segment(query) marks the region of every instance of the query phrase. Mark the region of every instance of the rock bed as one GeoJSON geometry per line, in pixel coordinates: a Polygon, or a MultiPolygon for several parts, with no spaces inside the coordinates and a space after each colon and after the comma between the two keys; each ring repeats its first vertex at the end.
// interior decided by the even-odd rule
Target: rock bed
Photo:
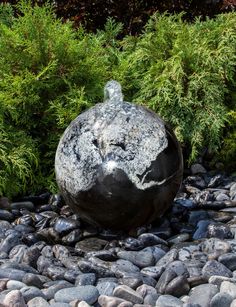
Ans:
{"type": "Polygon", "coordinates": [[[0,306],[37,307],[56,306],[60,307],[77,306],[81,307],[94,306],[114,306],[127,307],[132,306],[187,307],[212,306],[236,307],[236,177],[205,172],[201,165],[195,165],[192,169],[192,174],[186,177],[181,190],[175,200],[173,208],[157,223],[133,230],[128,234],[107,230],[94,228],[81,221],[78,215],[72,214],[69,208],[63,204],[59,196],[46,194],[26,198],[10,204],[6,198],[0,198],[0,306]]]}

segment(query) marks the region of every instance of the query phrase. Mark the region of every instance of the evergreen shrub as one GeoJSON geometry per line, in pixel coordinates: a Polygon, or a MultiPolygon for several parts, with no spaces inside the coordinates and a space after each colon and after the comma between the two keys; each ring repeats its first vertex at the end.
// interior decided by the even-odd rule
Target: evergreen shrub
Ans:
{"type": "Polygon", "coordinates": [[[229,118],[229,111],[235,103],[232,97],[232,92],[235,91],[236,81],[236,13],[220,14],[214,19],[208,19],[204,22],[197,19],[192,25],[183,20],[181,15],[170,16],[166,15],[154,15],[148,23],[143,34],[139,37],[129,37],[123,40],[122,44],[124,49],[121,55],[119,64],[114,70],[117,79],[120,79],[127,91],[137,103],[143,103],[158,113],[173,126],[179,139],[186,147],[189,153],[189,161],[193,161],[203,147],[208,147],[215,151],[221,144],[224,128],[229,118]]]}
{"type": "Polygon", "coordinates": [[[31,7],[30,1],[21,1],[18,7],[20,14],[19,18],[14,18],[9,5],[2,5],[0,11],[0,105],[0,132],[1,136],[0,153],[0,195],[4,194],[10,196],[17,193],[25,191],[24,186],[29,191],[46,187],[51,188],[55,187],[53,168],[55,151],[60,136],[68,124],[83,110],[89,106],[91,102],[101,101],[103,93],[103,87],[108,78],[107,73],[109,69],[109,59],[104,48],[103,33],[100,34],[100,38],[86,33],[81,29],[74,31],[70,22],[64,23],[57,19],[49,5],[41,7],[31,7]]]}
{"type": "Polygon", "coordinates": [[[15,17],[10,5],[0,5],[0,182],[0,195],[14,196],[19,193],[28,193],[47,188],[55,192],[54,165],[54,157],[59,138],[69,123],[81,112],[95,103],[103,101],[103,86],[111,77],[121,82],[127,100],[142,103],[160,114],[174,129],[180,141],[189,151],[189,160],[193,161],[204,146],[210,147],[216,150],[222,143],[226,149],[234,142],[236,128],[234,91],[235,91],[236,44],[236,13],[231,13],[218,16],[214,19],[203,21],[198,20],[190,24],[184,21],[181,15],[170,16],[166,14],[152,16],[141,36],[128,36],[123,39],[116,39],[122,29],[121,24],[108,20],[104,30],[93,34],[87,32],[82,28],[74,29],[71,22],[63,22],[56,17],[50,5],[31,7],[31,1],[23,0],[18,4],[19,17],[15,17]]]}

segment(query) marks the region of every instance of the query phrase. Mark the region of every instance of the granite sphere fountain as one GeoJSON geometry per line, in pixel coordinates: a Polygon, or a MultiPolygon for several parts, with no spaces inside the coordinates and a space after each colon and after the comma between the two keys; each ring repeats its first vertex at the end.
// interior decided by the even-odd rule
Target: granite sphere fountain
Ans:
{"type": "Polygon", "coordinates": [[[55,165],[56,179],[61,193],[66,203],[84,220],[94,225],[115,229],[128,230],[149,223],[162,216],[170,206],[180,186],[182,179],[183,165],[181,148],[173,132],[162,119],[153,112],[141,106],[124,101],[120,84],[115,81],[109,81],[105,87],[105,101],[96,105],[78,116],[68,127],[61,138],[56,152],[55,165]]]}

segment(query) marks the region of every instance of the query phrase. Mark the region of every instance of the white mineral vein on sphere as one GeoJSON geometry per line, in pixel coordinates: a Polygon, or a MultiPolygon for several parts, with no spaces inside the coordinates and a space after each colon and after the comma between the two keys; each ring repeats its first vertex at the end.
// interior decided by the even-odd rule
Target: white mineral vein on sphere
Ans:
{"type": "Polygon", "coordinates": [[[150,171],[151,164],[157,157],[168,145],[164,124],[160,119],[147,110],[127,102],[112,103],[108,99],[107,103],[99,104],[78,116],[70,125],[66,130],[60,141],[56,155],[56,174],[59,179],[64,178],[63,185],[69,193],[75,192],[75,186],[79,192],[90,188],[99,177],[97,170],[98,165],[103,164],[103,172],[108,175],[117,169],[123,170],[138,189],[143,190],[152,186],[158,185],[162,182],[151,181],[145,182],[146,177],[150,171]]]}

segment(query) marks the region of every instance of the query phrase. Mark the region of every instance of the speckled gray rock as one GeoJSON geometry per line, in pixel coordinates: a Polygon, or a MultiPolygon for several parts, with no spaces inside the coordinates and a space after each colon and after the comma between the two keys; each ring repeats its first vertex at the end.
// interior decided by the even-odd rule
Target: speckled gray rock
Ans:
{"type": "Polygon", "coordinates": [[[236,284],[236,280],[235,278],[231,278],[223,276],[218,276],[214,275],[210,277],[208,281],[208,282],[217,286],[220,288],[221,283],[224,281],[228,281],[233,283],[236,284]]]}
{"type": "Polygon", "coordinates": [[[96,287],[98,290],[100,295],[112,296],[114,288],[118,286],[118,284],[114,282],[101,282],[97,284],[96,287]]]}
{"type": "Polygon", "coordinates": [[[129,287],[124,285],[123,285],[116,287],[113,292],[113,295],[122,299],[132,302],[134,305],[135,303],[139,304],[143,303],[143,297],[135,291],[129,287]]]}
{"type": "Polygon", "coordinates": [[[149,223],[162,214],[167,210],[179,188],[182,177],[182,157],[180,147],[174,134],[156,114],[146,108],[123,101],[120,84],[115,81],[109,81],[105,88],[105,95],[106,101],[102,104],[97,104],[92,108],[78,116],[67,128],[58,145],[55,161],[55,167],[57,182],[66,203],[86,221],[98,225],[111,228],[130,229],[142,224],[149,223]]]}
{"type": "Polygon", "coordinates": [[[96,275],[93,273],[86,273],[84,274],[78,275],[75,281],[75,285],[77,286],[94,285],[96,280],[96,275]]]}
{"type": "Polygon", "coordinates": [[[228,281],[223,281],[221,284],[220,288],[220,292],[223,293],[227,293],[233,298],[231,299],[236,299],[236,284],[233,283],[228,281]]]}
{"type": "Polygon", "coordinates": [[[30,307],[47,307],[52,306],[48,304],[48,303],[44,298],[40,297],[34,297],[36,298],[32,298],[29,302],[28,300],[27,306],[30,307]]]}
{"type": "Polygon", "coordinates": [[[73,287],[65,289],[62,289],[56,292],[54,298],[56,302],[63,302],[68,303],[72,301],[77,299],[86,301],[87,303],[91,305],[96,302],[99,295],[99,293],[97,289],[93,286],[86,285],[88,286],[81,286],[73,287]]]}
{"type": "Polygon", "coordinates": [[[0,278],[7,278],[11,280],[15,280],[22,281],[23,278],[25,274],[25,272],[21,270],[5,268],[0,268],[0,278]]]}
{"type": "Polygon", "coordinates": [[[183,305],[183,304],[180,299],[177,298],[171,295],[162,295],[157,299],[156,304],[155,306],[160,307],[182,307],[183,305]]]}
{"type": "MultiPolygon", "coordinates": [[[[98,302],[101,307],[113,307],[120,306],[120,304],[125,303],[126,303],[128,302],[123,299],[117,297],[102,295],[100,297],[99,295],[98,302]]],[[[131,304],[132,306],[132,303],[131,304]]]]}
{"type": "Polygon", "coordinates": [[[154,265],[155,263],[155,259],[152,253],[147,251],[121,251],[117,253],[117,256],[122,259],[127,260],[131,262],[135,265],[141,268],[142,268],[154,265]]]}
{"type": "Polygon", "coordinates": [[[145,284],[142,285],[136,289],[136,292],[140,294],[143,298],[143,303],[146,304],[154,306],[155,304],[155,303],[160,295],[161,294],[158,294],[155,288],[147,285],[145,284]]]}
{"type": "Polygon", "coordinates": [[[6,295],[3,301],[3,305],[9,307],[25,307],[27,306],[21,292],[18,290],[12,290],[6,295]]]}
{"type": "Polygon", "coordinates": [[[229,294],[224,292],[222,293],[218,293],[212,298],[210,303],[210,307],[220,307],[224,306],[225,307],[230,307],[231,303],[233,300],[232,296],[229,294]]]}
{"type": "Polygon", "coordinates": [[[223,264],[229,269],[233,271],[236,270],[236,254],[234,253],[226,253],[228,254],[221,255],[218,259],[219,262],[223,264]]]}
{"type": "Polygon", "coordinates": [[[23,283],[23,282],[15,280],[9,280],[7,283],[7,289],[16,290],[18,290],[26,286],[27,285],[23,283]]]}
{"type": "Polygon", "coordinates": [[[211,260],[207,262],[203,268],[202,271],[203,276],[208,277],[208,278],[212,276],[212,275],[216,275],[228,277],[232,277],[233,274],[232,273],[228,268],[221,263],[215,260],[211,260]]]}
{"type": "Polygon", "coordinates": [[[198,304],[202,307],[209,307],[210,302],[213,297],[218,293],[218,289],[217,286],[210,284],[205,284],[197,286],[195,288],[191,289],[191,290],[189,294],[189,299],[188,303],[193,304],[198,304]]]}
{"type": "Polygon", "coordinates": [[[20,289],[20,291],[22,294],[26,302],[27,302],[36,297],[43,297],[45,300],[46,298],[45,296],[41,290],[35,287],[31,286],[27,286],[25,287],[20,289]]]}

